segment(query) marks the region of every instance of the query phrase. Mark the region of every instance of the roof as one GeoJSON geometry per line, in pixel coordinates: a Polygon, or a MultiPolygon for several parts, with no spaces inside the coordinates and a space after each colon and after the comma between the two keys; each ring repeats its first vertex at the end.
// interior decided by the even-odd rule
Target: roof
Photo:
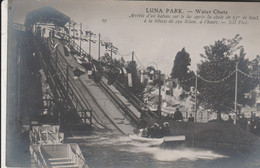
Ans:
{"type": "Polygon", "coordinates": [[[36,22],[46,22],[53,23],[58,26],[64,26],[70,19],[71,18],[67,16],[55,9],[49,6],[45,6],[45,7],[40,8],[27,13],[26,19],[25,20],[25,24],[23,24],[27,27],[35,23],[36,22]]]}

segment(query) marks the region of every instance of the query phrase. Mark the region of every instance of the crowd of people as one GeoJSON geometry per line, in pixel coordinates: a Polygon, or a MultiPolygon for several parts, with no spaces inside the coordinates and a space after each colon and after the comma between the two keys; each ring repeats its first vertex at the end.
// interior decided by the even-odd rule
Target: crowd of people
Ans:
{"type": "MultiPolygon", "coordinates": [[[[184,118],[181,111],[180,112],[179,108],[176,108],[176,109],[175,113],[169,114],[165,117],[167,120],[179,121],[183,121],[184,119],[184,118]]],[[[194,118],[191,113],[190,115],[189,113],[188,122],[194,122],[195,119],[194,118]]]]}
{"type": "Polygon", "coordinates": [[[140,129],[139,131],[139,135],[142,137],[153,138],[161,138],[165,136],[169,136],[170,135],[170,131],[169,124],[168,122],[165,122],[161,125],[157,124],[159,123],[154,123],[152,126],[140,129]]]}
{"type": "MultiPolygon", "coordinates": [[[[143,115],[141,115],[139,125],[138,124],[139,132],[139,136],[143,137],[152,138],[161,138],[165,136],[169,136],[170,134],[170,126],[169,122],[165,122],[162,124],[161,125],[157,123],[152,124],[151,126],[147,126],[147,124],[145,120],[143,115]]],[[[183,121],[183,117],[182,112],[178,109],[180,108],[176,108],[176,109],[175,113],[172,114],[165,117],[164,118],[165,121],[183,121]]],[[[188,122],[194,122],[194,118],[191,113],[188,119],[188,122]]]]}
{"type": "Polygon", "coordinates": [[[250,132],[258,136],[260,136],[260,118],[253,115],[252,116],[251,118],[245,118],[244,114],[240,114],[238,118],[237,123],[242,129],[248,132],[250,132]]]}

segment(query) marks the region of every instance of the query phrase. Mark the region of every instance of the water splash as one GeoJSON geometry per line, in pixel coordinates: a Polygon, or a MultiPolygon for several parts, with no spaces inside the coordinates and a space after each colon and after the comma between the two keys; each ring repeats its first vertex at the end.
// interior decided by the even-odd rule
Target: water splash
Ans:
{"type": "Polygon", "coordinates": [[[215,153],[211,151],[207,151],[198,149],[177,149],[179,150],[173,149],[163,149],[155,147],[156,148],[147,147],[143,147],[145,148],[137,148],[130,151],[133,152],[144,152],[150,154],[152,154],[154,158],[155,159],[159,161],[174,161],[182,159],[186,160],[195,161],[200,159],[207,160],[211,160],[221,158],[227,157],[226,156],[218,154],[215,153]]]}
{"type": "Polygon", "coordinates": [[[171,161],[182,160],[180,159],[193,161],[200,160],[212,160],[222,158],[226,158],[227,156],[222,155],[209,150],[197,149],[188,148],[176,149],[165,149],[158,147],[152,147],[150,146],[154,143],[150,142],[143,142],[135,141],[126,136],[122,136],[118,137],[105,137],[93,138],[89,145],[102,145],[106,146],[109,145],[112,147],[116,148],[118,151],[134,153],[138,154],[145,153],[151,155],[155,160],[160,161],[167,161],[165,162],[171,161]]]}

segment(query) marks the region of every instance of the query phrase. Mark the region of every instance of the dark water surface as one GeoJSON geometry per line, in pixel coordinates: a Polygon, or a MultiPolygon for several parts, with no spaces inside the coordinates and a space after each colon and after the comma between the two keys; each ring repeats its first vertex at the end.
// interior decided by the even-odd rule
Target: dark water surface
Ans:
{"type": "Polygon", "coordinates": [[[236,152],[228,155],[220,154],[209,150],[201,149],[193,149],[189,148],[177,149],[164,149],[157,147],[151,147],[149,143],[145,143],[134,141],[126,136],[117,137],[91,136],[86,137],[74,137],[68,140],[71,142],[74,142],[79,144],[88,164],[92,168],[163,168],[260,168],[260,152],[259,150],[249,153],[236,152]]]}

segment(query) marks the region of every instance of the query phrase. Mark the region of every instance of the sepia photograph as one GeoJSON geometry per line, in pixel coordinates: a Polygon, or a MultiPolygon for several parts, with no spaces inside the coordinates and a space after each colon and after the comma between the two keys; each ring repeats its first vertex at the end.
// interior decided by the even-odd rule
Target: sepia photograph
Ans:
{"type": "Polygon", "coordinates": [[[6,110],[1,111],[4,140],[4,162],[0,163],[3,167],[64,168],[221,168],[260,168],[260,9],[260,2],[188,1],[142,1],[110,0],[10,0],[6,3],[7,19],[7,33],[1,33],[2,37],[6,36],[7,54],[0,59],[6,59],[6,78],[6,110]]]}

